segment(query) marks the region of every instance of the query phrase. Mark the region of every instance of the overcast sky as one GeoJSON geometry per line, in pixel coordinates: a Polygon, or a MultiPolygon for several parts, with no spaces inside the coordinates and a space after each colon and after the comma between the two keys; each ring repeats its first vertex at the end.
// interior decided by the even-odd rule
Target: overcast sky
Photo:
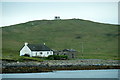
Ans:
{"type": "Polygon", "coordinates": [[[2,24],[0,26],[6,26],[21,23],[28,22],[26,21],[39,20],[46,19],[50,20],[54,19],[54,16],[60,16],[61,19],[68,19],[77,18],[82,19],[89,20],[97,22],[113,24],[118,24],[118,3],[116,2],[2,2],[2,24]]]}

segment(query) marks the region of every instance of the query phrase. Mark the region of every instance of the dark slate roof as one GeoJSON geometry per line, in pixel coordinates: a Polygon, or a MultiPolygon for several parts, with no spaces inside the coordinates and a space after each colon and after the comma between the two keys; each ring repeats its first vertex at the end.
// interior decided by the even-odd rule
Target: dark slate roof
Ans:
{"type": "Polygon", "coordinates": [[[29,47],[31,51],[53,51],[45,45],[39,44],[28,44],[27,46],[29,47]]]}
{"type": "Polygon", "coordinates": [[[68,52],[76,52],[76,50],[72,49],[64,49],[63,52],[67,51],[68,52]]]}

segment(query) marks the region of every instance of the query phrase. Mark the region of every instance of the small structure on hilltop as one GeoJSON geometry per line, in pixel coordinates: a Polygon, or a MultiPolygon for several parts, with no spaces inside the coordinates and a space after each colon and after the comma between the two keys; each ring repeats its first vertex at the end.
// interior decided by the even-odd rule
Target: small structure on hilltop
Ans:
{"type": "Polygon", "coordinates": [[[58,51],[54,51],[54,55],[64,55],[68,56],[68,59],[72,59],[77,57],[76,56],[77,51],[73,49],[63,49],[65,50],[58,51]]]}
{"type": "Polygon", "coordinates": [[[25,43],[25,44],[21,50],[20,51],[20,56],[24,56],[33,57],[48,57],[49,55],[53,55],[53,53],[52,49],[51,49],[44,44],[46,43],[42,44],[31,44],[25,43]]]}
{"type": "Polygon", "coordinates": [[[60,20],[60,17],[59,16],[55,16],[54,20],[55,19],[56,20],[60,20]]]}

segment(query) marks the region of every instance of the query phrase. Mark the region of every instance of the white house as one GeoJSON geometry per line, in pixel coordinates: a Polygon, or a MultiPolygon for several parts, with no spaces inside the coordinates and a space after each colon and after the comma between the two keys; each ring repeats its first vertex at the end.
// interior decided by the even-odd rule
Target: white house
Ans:
{"type": "Polygon", "coordinates": [[[53,55],[53,51],[44,44],[31,44],[25,43],[25,45],[23,47],[20,51],[20,56],[22,56],[26,55],[32,57],[38,56],[39,57],[48,57],[49,55],[53,55]]]}

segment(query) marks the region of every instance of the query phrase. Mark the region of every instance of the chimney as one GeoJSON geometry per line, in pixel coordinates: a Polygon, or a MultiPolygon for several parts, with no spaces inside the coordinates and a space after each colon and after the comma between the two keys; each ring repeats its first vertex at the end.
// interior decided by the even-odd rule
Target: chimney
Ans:
{"type": "Polygon", "coordinates": [[[27,44],[29,43],[25,42],[25,46],[29,45],[27,44]]]}
{"type": "Polygon", "coordinates": [[[45,43],[44,44],[45,46],[45,43]]]}

